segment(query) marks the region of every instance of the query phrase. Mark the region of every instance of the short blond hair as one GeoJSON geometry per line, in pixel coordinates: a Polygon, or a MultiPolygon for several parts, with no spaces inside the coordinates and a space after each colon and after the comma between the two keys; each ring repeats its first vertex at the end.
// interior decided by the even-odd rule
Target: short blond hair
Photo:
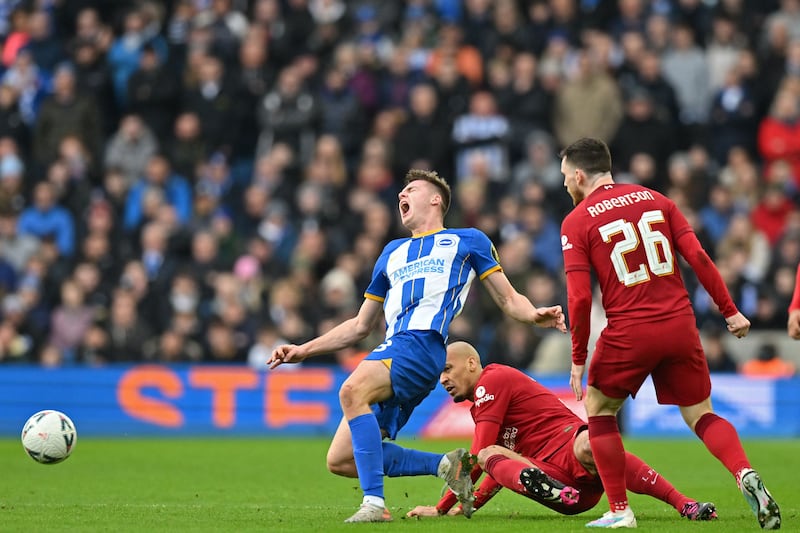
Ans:
{"type": "Polygon", "coordinates": [[[449,209],[451,198],[451,189],[449,185],[436,171],[432,171],[419,169],[411,169],[406,174],[404,182],[404,186],[413,181],[422,180],[430,183],[439,189],[442,200],[441,208],[443,217],[449,209]]]}

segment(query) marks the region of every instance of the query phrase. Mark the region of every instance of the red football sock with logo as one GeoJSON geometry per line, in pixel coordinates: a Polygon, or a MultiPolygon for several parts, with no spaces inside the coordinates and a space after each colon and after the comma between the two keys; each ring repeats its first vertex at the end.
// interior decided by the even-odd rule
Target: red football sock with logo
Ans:
{"type": "Polygon", "coordinates": [[[745,468],[750,468],[750,463],[744,451],[736,430],[733,425],[726,420],[713,413],[705,413],[695,425],[695,432],[709,450],[735,477],[739,471],[745,468]]]}
{"type": "Polygon", "coordinates": [[[627,489],[635,493],[648,495],[672,505],[679,512],[681,512],[685,504],[694,501],[679,492],[674,486],[651,467],[638,457],[626,451],[626,483],[627,489]]]}
{"type": "Polygon", "coordinates": [[[610,506],[610,511],[621,511],[628,507],[626,488],[626,456],[618,426],[616,417],[608,414],[603,416],[592,416],[588,418],[588,425],[590,445],[597,469],[602,481],[610,506]]]}

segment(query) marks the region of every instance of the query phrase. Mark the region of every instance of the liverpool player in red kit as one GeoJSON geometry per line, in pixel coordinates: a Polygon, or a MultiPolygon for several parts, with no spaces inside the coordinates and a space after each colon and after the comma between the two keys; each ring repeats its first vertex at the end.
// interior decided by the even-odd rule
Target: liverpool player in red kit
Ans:
{"type": "MultiPolygon", "coordinates": [[[[567,408],[555,394],[520,371],[506,365],[492,364],[482,369],[479,355],[472,345],[464,342],[454,342],[448,346],[445,366],[439,381],[456,402],[468,400],[473,402],[470,412],[476,425],[470,453],[478,455],[478,466],[470,473],[474,482],[484,469],[487,474],[476,493],[475,510],[483,505],[503,487],[524,495],[562,514],[572,515],[591,509],[601,499],[603,487],[596,473],[589,446],[585,422],[567,408]]],[[[709,520],[716,517],[714,504],[700,503],[681,494],[670,483],[637,457],[629,453],[626,457],[626,480],[631,491],[654,497],[670,504],[683,516],[693,520],[709,520]]],[[[447,513],[457,501],[455,495],[449,491],[436,506],[417,506],[407,516],[438,516],[447,513]]]]}
{"type": "Polygon", "coordinates": [[[659,403],[678,405],[685,421],[711,452],[731,472],[763,529],[779,529],[781,521],[779,508],[745,454],[736,431],[729,422],[713,413],[710,397],[711,384],[707,364],[700,341],[694,313],[677,264],[678,252],[688,263],[723,315],[729,332],[738,338],[747,335],[751,323],[738,311],[720,275],[684,217],[673,202],[657,192],[638,185],[615,183],[611,173],[611,157],[607,146],[600,140],[584,138],[562,150],[561,170],[565,178],[564,184],[576,207],[563,221],[561,238],[567,282],[569,318],[572,337],[572,362],[570,385],[579,401],[583,398],[582,381],[587,355],[592,295],[591,270],[596,274],[608,323],[598,339],[589,369],[585,402],[591,449],[610,504],[610,511],[587,527],[637,527],[626,497],[625,452],[615,416],[627,397],[635,395],[648,374],[652,377],[659,403]]]}

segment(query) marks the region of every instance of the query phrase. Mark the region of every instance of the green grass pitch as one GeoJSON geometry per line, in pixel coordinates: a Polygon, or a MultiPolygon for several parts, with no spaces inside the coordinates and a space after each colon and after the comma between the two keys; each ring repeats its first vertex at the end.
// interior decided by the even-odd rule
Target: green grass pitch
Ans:
{"type": "MultiPolygon", "coordinates": [[[[58,465],[39,465],[26,456],[17,439],[0,439],[0,531],[151,531],[235,531],[286,532],[374,530],[414,532],[468,531],[586,531],[584,525],[605,511],[605,499],[592,511],[573,517],[563,517],[506,490],[499,494],[469,520],[459,516],[420,520],[404,518],[405,513],[416,505],[436,503],[443,483],[432,477],[391,478],[386,481],[387,504],[395,518],[391,524],[342,524],[361,502],[357,481],[336,477],[325,470],[326,439],[278,439],[266,438],[96,439],[81,438],[72,457],[58,465]]],[[[637,495],[630,497],[641,529],[660,533],[692,531],[756,531],[760,529],[729,474],[695,439],[676,441],[625,440],[629,450],[639,454],[689,496],[716,502],[720,519],[714,522],[690,523],[664,503],[637,495]]],[[[748,453],[782,508],[783,531],[800,531],[799,503],[796,490],[800,465],[798,440],[745,441],[748,453]]],[[[442,452],[466,444],[461,442],[406,440],[399,444],[442,452]]]]}

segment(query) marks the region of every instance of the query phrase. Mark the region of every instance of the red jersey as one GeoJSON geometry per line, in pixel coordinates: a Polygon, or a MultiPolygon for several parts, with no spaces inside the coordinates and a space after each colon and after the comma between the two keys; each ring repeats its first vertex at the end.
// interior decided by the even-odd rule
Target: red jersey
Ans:
{"type": "Polygon", "coordinates": [[[659,193],[639,185],[613,183],[599,187],[575,207],[562,223],[562,248],[567,279],[570,325],[573,335],[573,361],[577,364],[585,363],[591,296],[590,270],[594,270],[602,292],[602,303],[610,325],[658,321],[664,317],[693,314],[689,297],[678,267],[677,252],[686,258],[726,318],[738,312],[718,272],[700,245],[689,223],[672,201],[659,193]]]}
{"type": "Polygon", "coordinates": [[[491,364],[484,368],[474,390],[474,402],[470,411],[477,428],[484,422],[499,425],[499,431],[493,442],[479,443],[479,449],[495,443],[524,456],[545,460],[572,438],[575,432],[584,422],[568,408],[548,389],[517,369],[505,365],[491,364]]]}

